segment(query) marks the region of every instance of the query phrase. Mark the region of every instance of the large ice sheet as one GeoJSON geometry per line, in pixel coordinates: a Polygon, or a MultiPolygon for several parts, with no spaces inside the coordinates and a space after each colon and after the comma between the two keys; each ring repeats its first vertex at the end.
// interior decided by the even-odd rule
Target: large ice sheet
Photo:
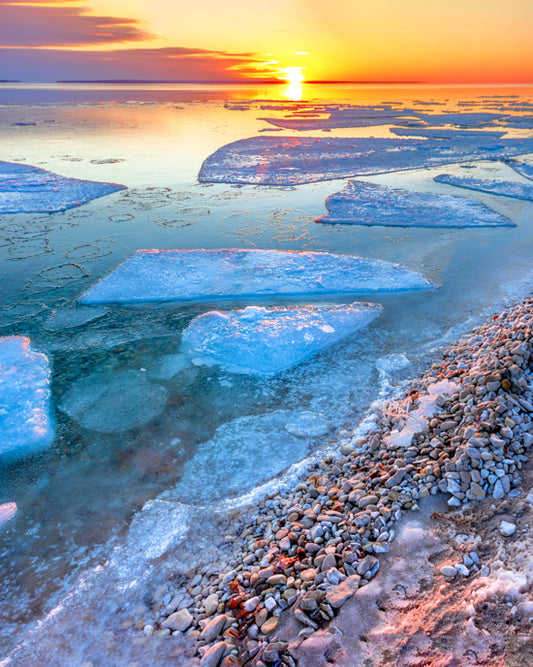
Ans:
{"type": "Polygon", "coordinates": [[[33,213],[49,213],[63,211],[80,205],[92,200],[125,188],[125,186],[109,183],[90,181],[64,177],[42,169],[28,165],[5,162],[0,162],[0,214],[33,213]]]}
{"type": "Polygon", "coordinates": [[[191,355],[196,363],[216,363],[231,371],[272,375],[296,364],[366,326],[381,313],[381,306],[375,304],[355,303],[350,305],[317,305],[301,307],[288,307],[266,308],[252,306],[241,310],[226,312],[212,311],[202,314],[193,320],[182,335],[182,351],[191,355]]]}
{"type": "Polygon", "coordinates": [[[135,302],[151,301],[223,299],[238,297],[309,295],[322,295],[338,293],[357,294],[431,289],[432,285],[420,275],[397,264],[347,255],[338,255],[322,252],[263,250],[225,249],[221,250],[139,250],[82,295],[78,301],[86,303],[135,302]]]}
{"type": "MultiPolygon", "coordinates": [[[[241,495],[260,483],[268,480],[284,471],[291,465],[301,460],[308,454],[313,443],[313,437],[306,432],[301,435],[294,435],[294,425],[303,419],[310,422],[310,412],[279,410],[274,412],[257,416],[247,416],[238,418],[219,427],[212,438],[199,446],[195,455],[185,464],[182,478],[175,488],[165,493],[165,497],[179,500],[186,503],[210,503],[218,499],[241,495]]],[[[323,415],[317,414],[316,418],[321,424],[324,419],[323,415]]]]}
{"type": "Polygon", "coordinates": [[[505,162],[511,167],[519,174],[523,176],[528,179],[533,180],[533,165],[524,162],[520,162],[515,160],[506,160],[505,162]]]}
{"type": "Polygon", "coordinates": [[[529,201],[533,201],[533,185],[512,181],[500,181],[492,179],[482,179],[463,177],[450,174],[440,174],[433,178],[437,182],[462,188],[477,191],[529,201]]]}
{"type": "Polygon", "coordinates": [[[389,131],[398,136],[415,136],[428,137],[437,139],[460,140],[475,138],[488,139],[497,139],[501,137],[506,133],[505,130],[496,132],[492,131],[474,130],[463,130],[445,129],[421,127],[414,127],[410,128],[406,127],[392,127],[389,131]]]}
{"type": "Polygon", "coordinates": [[[167,400],[167,391],[161,386],[148,381],[142,371],[127,370],[125,371],[96,373],[76,381],[69,386],[62,399],[59,408],[84,427],[102,433],[117,433],[141,426],[155,418],[162,412],[167,400]]]}
{"type": "Polygon", "coordinates": [[[51,415],[50,396],[50,370],[47,356],[32,350],[28,337],[18,336],[0,338],[0,461],[11,461],[38,452],[49,446],[54,438],[54,427],[51,415]]]}
{"type": "Polygon", "coordinates": [[[522,153],[533,152],[533,138],[523,139],[498,139],[489,135],[466,138],[453,142],[445,139],[327,138],[268,136],[252,137],[223,146],[205,160],[198,176],[200,182],[261,184],[266,185],[293,185],[312,182],[440,165],[458,162],[482,159],[508,157],[522,153]]]}
{"type": "Polygon", "coordinates": [[[317,222],[336,224],[353,224],[371,226],[428,227],[439,227],[452,228],[475,227],[516,226],[514,222],[489,208],[481,202],[468,198],[413,191],[357,181],[350,181],[343,190],[328,197],[325,203],[329,213],[318,218],[317,222]]]}

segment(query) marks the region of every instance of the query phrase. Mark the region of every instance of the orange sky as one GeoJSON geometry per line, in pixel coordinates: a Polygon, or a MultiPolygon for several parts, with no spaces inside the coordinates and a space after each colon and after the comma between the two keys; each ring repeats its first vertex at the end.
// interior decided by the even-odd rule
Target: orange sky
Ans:
{"type": "Polygon", "coordinates": [[[530,39],[533,34],[533,0],[270,0],[266,2],[247,0],[85,0],[0,0],[0,78],[40,81],[74,78],[85,79],[117,78],[207,80],[281,76],[286,67],[300,67],[306,80],[419,81],[432,83],[533,83],[533,62],[530,39]]]}

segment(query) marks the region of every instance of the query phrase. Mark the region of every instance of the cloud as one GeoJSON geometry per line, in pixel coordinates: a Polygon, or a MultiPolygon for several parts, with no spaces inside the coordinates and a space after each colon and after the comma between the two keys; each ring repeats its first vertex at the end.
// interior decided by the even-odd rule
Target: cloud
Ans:
{"type": "Polygon", "coordinates": [[[0,47],[37,47],[101,45],[143,41],[151,39],[155,36],[141,29],[137,20],[129,18],[89,15],[85,7],[79,6],[79,0],[67,0],[58,6],[58,2],[51,6],[51,0],[29,0],[28,5],[22,0],[0,0],[0,47]]]}
{"type": "Polygon", "coordinates": [[[249,81],[254,78],[268,79],[273,71],[268,61],[253,53],[234,53],[196,48],[166,47],[162,48],[132,48],[97,51],[53,49],[9,48],[0,49],[0,78],[39,82],[52,82],[58,80],[129,80],[200,81],[249,81]]]}

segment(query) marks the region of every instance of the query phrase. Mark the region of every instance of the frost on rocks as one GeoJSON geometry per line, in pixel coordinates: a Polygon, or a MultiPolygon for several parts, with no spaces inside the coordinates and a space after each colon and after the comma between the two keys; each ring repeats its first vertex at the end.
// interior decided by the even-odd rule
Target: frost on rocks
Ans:
{"type": "Polygon", "coordinates": [[[142,371],[129,370],[120,372],[96,373],[76,381],[67,389],[59,407],[83,427],[102,433],[116,433],[144,425],[160,414],[165,406],[167,398],[167,391],[159,385],[149,382],[142,371]]]}
{"type": "Polygon", "coordinates": [[[505,160],[505,163],[513,169],[519,174],[528,179],[533,180],[533,165],[524,162],[520,162],[515,160],[505,160]]]}
{"type": "Polygon", "coordinates": [[[284,186],[425,167],[430,167],[457,162],[494,158],[508,157],[522,153],[533,152],[533,138],[521,139],[498,139],[488,136],[475,136],[455,141],[431,138],[426,139],[374,138],[332,138],[265,136],[248,138],[223,146],[205,160],[198,176],[200,182],[257,184],[284,186]]]}
{"type": "Polygon", "coordinates": [[[395,264],[347,255],[338,255],[322,252],[229,249],[231,250],[141,250],[136,252],[115,270],[92,287],[79,298],[80,303],[136,302],[151,301],[228,299],[236,297],[348,294],[359,294],[432,289],[432,285],[417,273],[395,264]]]}
{"type": "Polygon", "coordinates": [[[308,437],[297,436],[289,432],[290,426],[301,420],[301,412],[280,410],[265,415],[240,417],[219,427],[212,438],[199,446],[195,455],[185,464],[182,478],[174,489],[164,494],[166,497],[192,503],[209,503],[214,500],[240,495],[249,491],[255,486],[285,471],[288,467],[304,458],[308,453],[313,441],[308,437]]]}
{"type": "Polygon", "coordinates": [[[126,188],[124,186],[116,184],[68,178],[30,165],[0,162],[0,214],[33,213],[50,213],[62,211],[79,206],[92,200],[126,188]]]}
{"type": "Polygon", "coordinates": [[[492,210],[482,203],[468,198],[413,191],[357,181],[350,181],[343,190],[328,197],[325,202],[329,213],[318,218],[317,222],[336,224],[352,224],[372,226],[436,227],[449,228],[499,226],[515,226],[514,222],[492,210]]]}
{"type": "Polygon", "coordinates": [[[0,460],[5,461],[14,460],[40,451],[48,447],[54,439],[54,427],[51,416],[50,367],[46,356],[33,350],[27,337],[18,336],[0,338],[0,460]]]}
{"type": "Polygon", "coordinates": [[[366,326],[380,314],[381,306],[375,304],[355,303],[350,305],[313,305],[302,307],[285,307],[267,308],[251,306],[241,310],[225,312],[213,311],[205,313],[194,319],[183,333],[181,350],[193,357],[196,363],[216,363],[231,371],[272,375],[296,364],[366,326]]]}
{"type": "Polygon", "coordinates": [[[482,179],[462,177],[449,174],[440,174],[434,177],[434,181],[466,189],[519,199],[529,201],[533,201],[533,185],[514,181],[502,181],[490,179],[482,179]]]}

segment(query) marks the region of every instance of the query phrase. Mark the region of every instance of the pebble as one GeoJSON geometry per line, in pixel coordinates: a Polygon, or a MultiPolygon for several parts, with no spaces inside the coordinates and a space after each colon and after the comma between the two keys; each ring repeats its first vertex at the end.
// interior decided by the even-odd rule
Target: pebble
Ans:
{"type": "Polygon", "coordinates": [[[452,566],[444,566],[440,568],[440,572],[444,577],[452,579],[456,576],[457,572],[456,568],[452,566]]]}
{"type": "Polygon", "coordinates": [[[504,536],[509,536],[513,535],[516,530],[516,525],[510,522],[508,522],[504,520],[502,520],[499,527],[500,533],[504,536]]]}
{"type": "Polygon", "coordinates": [[[183,609],[170,615],[161,625],[162,628],[167,628],[171,630],[184,632],[186,630],[190,627],[193,621],[193,617],[187,609],[183,609]]]}

